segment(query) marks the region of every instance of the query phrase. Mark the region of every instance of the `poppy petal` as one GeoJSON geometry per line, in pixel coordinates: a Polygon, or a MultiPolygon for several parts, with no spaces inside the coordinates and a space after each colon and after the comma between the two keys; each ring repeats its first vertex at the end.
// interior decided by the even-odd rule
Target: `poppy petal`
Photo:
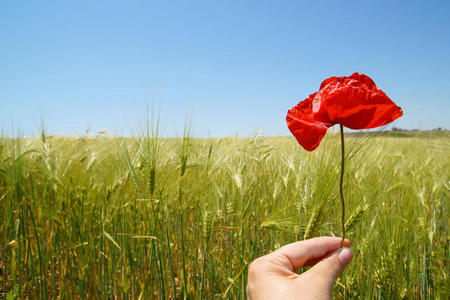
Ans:
{"type": "Polygon", "coordinates": [[[319,90],[321,90],[331,83],[341,83],[345,85],[350,86],[364,87],[371,90],[377,90],[376,86],[374,82],[371,78],[366,75],[356,72],[351,75],[352,76],[344,77],[331,77],[326,79],[322,82],[319,90]]]}
{"type": "Polygon", "coordinates": [[[299,103],[288,112],[286,119],[289,128],[296,138],[300,145],[307,150],[311,151],[317,148],[328,128],[337,123],[352,129],[367,129],[379,127],[388,124],[403,115],[402,109],[398,106],[382,91],[377,89],[376,85],[370,77],[360,73],[355,73],[347,77],[332,77],[324,80],[321,85],[319,92],[312,94],[305,100],[299,103]]]}
{"type": "Polygon", "coordinates": [[[287,124],[291,132],[296,138],[299,144],[307,151],[312,151],[318,147],[328,128],[335,124],[329,124],[318,121],[313,118],[312,107],[312,100],[316,95],[317,93],[311,95],[305,100],[300,102],[288,111],[286,118],[287,124]]]}
{"type": "Polygon", "coordinates": [[[347,83],[347,85],[350,85],[360,87],[364,87],[368,89],[376,91],[377,89],[376,85],[372,79],[366,75],[356,72],[351,75],[352,76],[347,77],[343,77],[346,78],[348,80],[354,80],[354,85],[347,83]]]}
{"type": "Polygon", "coordinates": [[[363,74],[356,73],[349,77],[341,77],[337,80],[332,81],[325,85],[317,94],[313,100],[313,109],[314,119],[318,121],[340,124],[352,129],[367,129],[379,127],[388,124],[403,115],[402,111],[383,91],[376,89],[375,85],[371,79],[363,74]]]}

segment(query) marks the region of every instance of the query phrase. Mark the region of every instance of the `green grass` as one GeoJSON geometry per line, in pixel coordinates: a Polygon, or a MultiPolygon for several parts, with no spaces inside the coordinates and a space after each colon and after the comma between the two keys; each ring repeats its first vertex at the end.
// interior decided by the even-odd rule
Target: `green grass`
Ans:
{"type": "MultiPolygon", "coordinates": [[[[339,135],[329,134],[317,150],[310,153],[300,149],[294,138],[254,138],[192,139],[187,131],[181,139],[160,139],[157,132],[147,131],[145,137],[127,138],[62,138],[43,136],[39,138],[0,138],[0,295],[8,299],[57,299],[112,299],[212,299],[218,297],[244,300],[247,266],[252,260],[290,242],[321,235],[340,235],[339,171],[340,163],[339,135]]],[[[351,240],[355,255],[351,264],[339,279],[335,287],[335,298],[386,299],[448,299],[449,252],[448,211],[450,180],[450,138],[447,134],[401,137],[378,136],[346,137],[346,168],[344,190],[346,202],[347,236],[351,240]]]]}

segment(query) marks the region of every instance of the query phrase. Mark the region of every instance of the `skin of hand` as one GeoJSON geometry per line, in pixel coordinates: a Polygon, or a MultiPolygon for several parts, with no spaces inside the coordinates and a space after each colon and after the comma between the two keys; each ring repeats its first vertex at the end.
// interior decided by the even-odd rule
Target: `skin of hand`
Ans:
{"type": "Polygon", "coordinates": [[[272,299],[270,300],[283,299],[332,299],[332,293],[334,284],[337,277],[345,268],[351,260],[353,256],[349,241],[345,240],[343,249],[341,246],[341,238],[335,237],[320,237],[302,241],[286,245],[267,255],[258,258],[252,262],[249,268],[248,275],[247,295],[249,300],[272,299]],[[295,273],[295,270],[303,266],[312,266],[309,270],[299,275],[295,273]]]}

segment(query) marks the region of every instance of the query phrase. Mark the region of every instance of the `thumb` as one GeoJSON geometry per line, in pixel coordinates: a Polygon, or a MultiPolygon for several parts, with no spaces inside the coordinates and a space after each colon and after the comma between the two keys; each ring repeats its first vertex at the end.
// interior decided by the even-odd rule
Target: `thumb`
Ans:
{"type": "Polygon", "coordinates": [[[346,267],[351,260],[353,256],[353,251],[349,248],[340,248],[330,254],[316,264],[309,270],[306,273],[319,283],[320,282],[325,285],[325,287],[330,289],[331,292],[335,281],[337,277],[346,267]]]}

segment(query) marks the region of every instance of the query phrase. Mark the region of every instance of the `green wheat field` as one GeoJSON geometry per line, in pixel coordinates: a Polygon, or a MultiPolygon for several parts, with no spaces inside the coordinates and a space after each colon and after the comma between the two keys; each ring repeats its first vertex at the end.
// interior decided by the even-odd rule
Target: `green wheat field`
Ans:
{"type": "MultiPolygon", "coordinates": [[[[341,235],[339,191],[340,145],[338,134],[329,132],[318,149],[311,153],[302,150],[293,137],[216,138],[212,139],[192,138],[187,130],[182,138],[161,138],[151,128],[134,137],[55,137],[43,135],[38,138],[0,138],[0,299],[246,299],[247,267],[251,261],[287,243],[322,235],[341,235]]],[[[449,299],[449,254],[450,136],[447,131],[425,133],[398,135],[378,134],[346,136],[346,170],[344,182],[347,238],[353,243],[354,259],[337,281],[334,291],[336,299],[449,299]]]]}

